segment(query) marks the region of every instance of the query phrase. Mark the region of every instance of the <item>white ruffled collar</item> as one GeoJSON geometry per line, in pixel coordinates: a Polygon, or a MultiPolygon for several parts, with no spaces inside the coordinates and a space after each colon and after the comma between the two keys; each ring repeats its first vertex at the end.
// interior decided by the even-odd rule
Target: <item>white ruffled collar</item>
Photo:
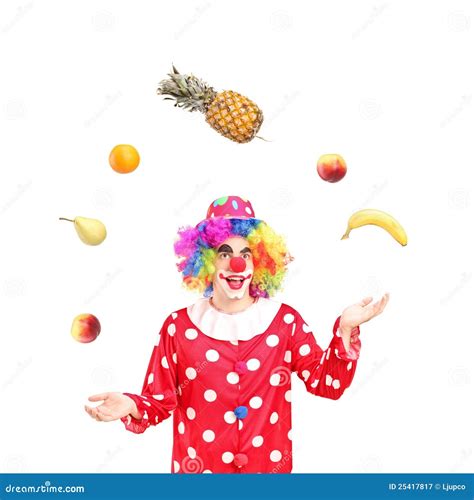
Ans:
{"type": "Polygon", "coordinates": [[[281,307],[281,303],[265,298],[260,297],[249,307],[243,311],[230,314],[218,311],[210,303],[208,298],[201,298],[195,303],[187,307],[187,312],[190,319],[205,335],[215,339],[229,341],[232,343],[248,340],[257,335],[264,333],[268,328],[281,307]]]}

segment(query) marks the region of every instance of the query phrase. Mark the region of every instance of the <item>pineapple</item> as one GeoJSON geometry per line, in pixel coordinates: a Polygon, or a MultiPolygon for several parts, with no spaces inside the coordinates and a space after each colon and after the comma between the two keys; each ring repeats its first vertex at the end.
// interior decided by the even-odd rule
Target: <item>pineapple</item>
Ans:
{"type": "Polygon", "coordinates": [[[181,75],[173,65],[172,72],[168,74],[170,78],[161,81],[157,90],[158,94],[170,96],[164,99],[175,100],[175,106],[181,107],[191,112],[196,110],[205,114],[206,122],[220,134],[238,143],[245,143],[251,141],[257,134],[263,121],[263,114],[256,104],[246,97],[231,90],[218,92],[201,80],[192,75],[181,75]]]}

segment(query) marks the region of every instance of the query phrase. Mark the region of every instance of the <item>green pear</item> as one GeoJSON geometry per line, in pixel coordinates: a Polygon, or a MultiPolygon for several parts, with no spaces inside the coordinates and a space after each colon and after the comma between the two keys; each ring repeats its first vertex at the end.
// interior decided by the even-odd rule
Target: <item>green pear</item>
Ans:
{"type": "Polygon", "coordinates": [[[98,220],[85,217],[78,216],[73,220],[65,218],[60,217],[59,220],[66,220],[74,223],[75,228],[78,235],[81,240],[86,244],[95,246],[101,244],[105,240],[106,236],[106,227],[102,222],[98,220]]]}

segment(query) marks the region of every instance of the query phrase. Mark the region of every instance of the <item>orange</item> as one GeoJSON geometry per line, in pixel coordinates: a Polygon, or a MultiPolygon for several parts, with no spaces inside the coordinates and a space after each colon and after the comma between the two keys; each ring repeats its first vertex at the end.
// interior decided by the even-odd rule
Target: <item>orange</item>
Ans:
{"type": "Polygon", "coordinates": [[[114,147],[111,152],[109,156],[109,162],[112,169],[119,173],[129,173],[135,170],[138,166],[140,161],[140,157],[138,152],[135,147],[131,145],[123,144],[119,144],[114,147]]]}

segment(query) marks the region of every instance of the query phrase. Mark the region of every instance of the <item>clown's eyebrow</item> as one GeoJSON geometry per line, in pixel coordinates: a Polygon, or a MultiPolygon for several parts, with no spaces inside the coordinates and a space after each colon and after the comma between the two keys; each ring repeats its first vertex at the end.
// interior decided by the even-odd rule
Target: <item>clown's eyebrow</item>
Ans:
{"type": "Polygon", "coordinates": [[[221,245],[218,250],[218,253],[224,252],[233,253],[233,250],[229,245],[225,244],[223,245],[221,245]]]}
{"type": "MultiPolygon", "coordinates": [[[[233,253],[233,248],[226,244],[222,245],[221,245],[218,250],[218,253],[224,252],[229,253],[233,253]]],[[[240,252],[241,254],[246,253],[251,253],[250,249],[248,247],[244,247],[240,252]]]]}

